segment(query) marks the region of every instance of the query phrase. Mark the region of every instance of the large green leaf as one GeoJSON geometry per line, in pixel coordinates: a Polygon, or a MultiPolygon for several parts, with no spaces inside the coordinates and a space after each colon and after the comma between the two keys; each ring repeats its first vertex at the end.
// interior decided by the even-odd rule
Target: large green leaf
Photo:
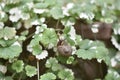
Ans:
{"type": "Polygon", "coordinates": [[[107,48],[106,48],[103,46],[94,46],[96,47],[91,47],[91,48],[86,50],[84,49],[78,49],[76,52],[77,57],[85,59],[89,59],[89,60],[94,58],[104,60],[108,65],[109,63],[108,51],[107,48]]]}
{"type": "Polygon", "coordinates": [[[80,58],[87,59],[91,59],[95,57],[95,54],[94,53],[87,50],[81,49],[79,49],[76,53],[76,55],[80,58]]]}
{"type": "Polygon", "coordinates": [[[40,38],[41,38],[40,42],[45,46],[43,47],[47,47],[51,44],[55,46],[57,45],[57,36],[55,30],[51,28],[46,28],[40,38]]]}
{"type": "Polygon", "coordinates": [[[0,48],[0,58],[9,59],[16,57],[20,56],[19,55],[22,51],[22,47],[18,45],[13,45],[8,47],[2,48],[0,48]]]}
{"type": "Polygon", "coordinates": [[[42,74],[44,75],[40,76],[40,80],[55,80],[56,79],[56,75],[52,73],[48,72],[50,73],[42,74]]]}

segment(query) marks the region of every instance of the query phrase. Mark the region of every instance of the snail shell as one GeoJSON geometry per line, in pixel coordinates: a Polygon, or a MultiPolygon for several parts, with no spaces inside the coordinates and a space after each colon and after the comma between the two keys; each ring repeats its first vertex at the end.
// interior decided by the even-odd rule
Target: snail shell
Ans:
{"type": "Polygon", "coordinates": [[[63,56],[70,56],[72,53],[72,47],[68,45],[66,45],[62,44],[64,45],[59,45],[57,48],[58,53],[63,56]]]}

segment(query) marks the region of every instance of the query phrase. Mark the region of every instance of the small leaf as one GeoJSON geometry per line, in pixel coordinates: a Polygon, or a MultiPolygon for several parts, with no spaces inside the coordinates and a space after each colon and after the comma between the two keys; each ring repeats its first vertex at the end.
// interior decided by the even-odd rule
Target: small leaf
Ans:
{"type": "Polygon", "coordinates": [[[33,66],[27,65],[25,68],[27,76],[31,77],[35,75],[36,75],[37,71],[37,69],[33,66]]]}
{"type": "MultiPolygon", "coordinates": [[[[12,77],[8,76],[7,77],[3,77],[2,80],[13,80],[12,77]]],[[[0,77],[0,79],[1,79],[1,78],[0,77]]]]}
{"type": "Polygon", "coordinates": [[[34,39],[31,40],[30,45],[33,46],[39,45],[40,37],[41,36],[35,35],[34,39]]]}
{"type": "Polygon", "coordinates": [[[24,64],[22,60],[18,60],[12,64],[12,68],[15,70],[16,70],[17,73],[21,72],[22,70],[23,72],[24,64]]]}
{"type": "Polygon", "coordinates": [[[51,58],[47,60],[45,66],[48,68],[52,67],[54,64],[58,64],[58,62],[56,58],[52,58],[51,56],[51,58]]]}
{"type": "Polygon", "coordinates": [[[71,70],[67,69],[63,70],[62,69],[59,73],[58,71],[58,77],[62,80],[74,80],[73,72],[71,70]]]}
{"type": "Polygon", "coordinates": [[[48,6],[48,4],[44,3],[36,3],[34,6],[34,8],[41,9],[47,8],[48,6]]]}
{"type": "Polygon", "coordinates": [[[64,17],[62,10],[60,7],[53,7],[50,11],[50,13],[54,19],[59,19],[64,17]]]}
{"type": "Polygon", "coordinates": [[[56,1],[58,0],[45,0],[45,2],[46,4],[51,6],[56,4],[56,1]]]}
{"type": "Polygon", "coordinates": [[[31,54],[36,55],[37,55],[41,53],[42,51],[42,47],[40,45],[37,45],[32,47],[33,49],[33,53],[31,54]]]}
{"type": "Polygon", "coordinates": [[[36,58],[39,60],[46,58],[48,55],[48,51],[47,50],[43,50],[40,54],[36,55],[36,58]]]}
{"type": "Polygon", "coordinates": [[[56,80],[56,75],[52,73],[48,72],[50,73],[42,74],[44,75],[40,76],[40,80],[56,80]]]}
{"type": "Polygon", "coordinates": [[[69,33],[71,28],[69,27],[65,27],[63,31],[64,35],[65,34],[69,33]]]}
{"type": "Polygon", "coordinates": [[[72,56],[70,56],[67,61],[67,64],[71,64],[74,60],[74,57],[72,56]]]}
{"type": "Polygon", "coordinates": [[[120,80],[120,76],[118,72],[114,70],[110,69],[109,68],[107,75],[106,75],[104,80],[120,80]]]}
{"type": "Polygon", "coordinates": [[[16,32],[15,28],[6,27],[2,29],[0,29],[0,38],[3,38],[7,40],[8,39],[12,39],[14,36],[15,38],[16,32]]]}
{"type": "Polygon", "coordinates": [[[51,58],[49,59],[48,59],[45,65],[47,68],[51,68],[53,72],[54,71],[57,71],[63,68],[62,67],[59,63],[58,65],[58,62],[56,58],[51,58]]]}

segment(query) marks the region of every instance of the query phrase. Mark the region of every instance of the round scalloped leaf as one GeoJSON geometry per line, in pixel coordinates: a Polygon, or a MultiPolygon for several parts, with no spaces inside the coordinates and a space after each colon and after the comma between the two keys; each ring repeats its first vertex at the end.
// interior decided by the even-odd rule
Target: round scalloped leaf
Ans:
{"type": "Polygon", "coordinates": [[[15,28],[6,27],[2,29],[0,29],[0,38],[3,38],[7,40],[8,39],[12,39],[14,36],[15,38],[16,32],[15,28]]]}
{"type": "Polygon", "coordinates": [[[37,55],[41,53],[42,51],[42,47],[40,45],[37,45],[32,47],[33,49],[33,53],[31,54],[36,55],[37,55]]]}
{"type": "Polygon", "coordinates": [[[54,64],[58,64],[58,62],[56,58],[52,58],[51,56],[51,58],[47,60],[45,66],[48,68],[52,67],[54,64]]]}
{"type": "Polygon", "coordinates": [[[95,57],[95,54],[94,53],[83,49],[79,49],[79,51],[78,49],[76,53],[77,57],[85,59],[91,59],[95,57]]]}
{"type": "Polygon", "coordinates": [[[62,69],[62,67],[59,63],[58,65],[58,62],[56,58],[51,58],[49,59],[48,59],[45,65],[47,68],[51,68],[53,71],[57,71],[62,69]]]}
{"type": "Polygon", "coordinates": [[[68,69],[64,69],[66,70],[62,70],[58,72],[58,77],[62,80],[74,80],[74,76],[72,71],[68,69]]]}
{"type": "Polygon", "coordinates": [[[36,75],[37,71],[37,69],[33,66],[27,65],[25,68],[27,76],[31,77],[35,75],[36,75]]]}
{"type": "Polygon", "coordinates": [[[118,72],[114,70],[111,69],[111,71],[109,68],[108,73],[107,75],[106,75],[104,80],[120,80],[120,76],[118,72]]]}
{"type": "Polygon", "coordinates": [[[8,47],[2,48],[0,48],[0,58],[9,59],[16,57],[20,56],[19,55],[22,51],[22,47],[18,45],[13,45],[8,47]]]}
{"type": "Polygon", "coordinates": [[[74,57],[72,56],[70,56],[67,60],[67,64],[72,64],[73,60],[74,62],[74,57]]]}
{"type": "Polygon", "coordinates": [[[30,45],[33,46],[39,45],[40,37],[41,36],[35,35],[34,39],[31,40],[30,45]]]}
{"type": "Polygon", "coordinates": [[[13,80],[12,77],[8,76],[6,77],[4,77],[0,78],[0,80],[13,80]]]}
{"type": "Polygon", "coordinates": [[[16,40],[14,39],[7,40],[1,39],[0,40],[0,46],[4,47],[12,45],[16,40]]]}
{"type": "Polygon", "coordinates": [[[45,0],[45,3],[50,6],[55,5],[57,0],[45,0]]]}
{"type": "Polygon", "coordinates": [[[22,60],[18,60],[12,64],[12,69],[13,69],[18,73],[22,71],[23,71],[24,67],[24,64],[22,60]]]}
{"type": "Polygon", "coordinates": [[[106,64],[109,64],[109,61],[108,52],[107,48],[103,47],[105,46],[97,46],[99,47],[95,46],[97,47],[91,47],[91,48],[87,50],[83,49],[78,49],[76,53],[77,57],[85,59],[91,59],[95,58],[104,60],[106,64]]]}
{"type": "Polygon", "coordinates": [[[42,74],[44,75],[40,76],[40,80],[56,80],[56,75],[52,73],[48,72],[50,73],[42,74]]]}
{"type": "Polygon", "coordinates": [[[3,38],[4,32],[3,34],[3,29],[0,29],[0,38],[3,38]]]}
{"type": "Polygon", "coordinates": [[[53,7],[50,11],[50,13],[54,19],[59,19],[64,17],[62,10],[60,7],[53,7]]]}
{"type": "Polygon", "coordinates": [[[40,35],[41,39],[40,42],[45,46],[43,47],[47,47],[51,44],[53,44],[55,47],[57,44],[57,36],[55,30],[51,28],[46,28],[41,36],[40,35]]]}
{"type": "Polygon", "coordinates": [[[4,37],[8,37],[6,38],[11,39],[16,35],[16,32],[15,28],[13,28],[5,27],[4,30],[4,37]]]}
{"type": "Polygon", "coordinates": [[[80,48],[82,49],[86,49],[86,50],[92,47],[97,46],[103,46],[104,47],[105,46],[102,42],[98,41],[94,41],[86,39],[84,40],[82,40],[79,45],[80,48]]]}

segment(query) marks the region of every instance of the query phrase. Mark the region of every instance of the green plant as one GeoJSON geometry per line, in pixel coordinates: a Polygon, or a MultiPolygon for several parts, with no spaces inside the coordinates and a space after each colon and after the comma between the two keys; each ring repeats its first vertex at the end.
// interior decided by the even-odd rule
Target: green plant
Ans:
{"type": "MultiPolygon", "coordinates": [[[[120,19],[119,20],[120,14],[120,1],[118,0],[82,0],[1,0],[0,3],[0,65],[8,66],[7,67],[7,72],[0,70],[0,79],[4,79],[7,80],[8,78],[12,80],[17,80],[33,78],[34,79],[37,74],[37,80],[58,80],[56,79],[65,80],[76,80],[75,73],[69,66],[74,66],[79,63],[78,59],[89,60],[96,59],[98,63],[106,62],[104,63],[109,67],[107,76],[105,76],[105,80],[108,80],[112,78],[115,80],[120,78],[111,75],[115,73],[108,73],[111,68],[116,70],[120,68],[117,68],[117,69],[113,67],[111,63],[113,59],[114,54],[111,57],[110,51],[111,51],[115,54],[119,49],[120,51],[119,44],[120,27],[119,29],[120,19]],[[113,28],[112,41],[115,46],[118,50],[113,51],[110,49],[106,48],[105,44],[102,41],[98,40],[94,40],[84,39],[82,35],[76,34],[76,31],[74,27],[78,19],[79,20],[80,20],[87,23],[88,24],[92,24],[95,22],[103,22],[109,24],[113,24],[113,28]],[[20,77],[17,75],[22,74],[20,77]],[[22,78],[23,74],[25,74],[24,77],[23,76],[22,78]],[[40,69],[42,68],[43,70],[40,69]],[[12,75],[10,76],[7,75],[12,75]]],[[[98,31],[98,27],[93,26],[95,27],[90,27],[90,28],[96,35],[98,31]]]]}

